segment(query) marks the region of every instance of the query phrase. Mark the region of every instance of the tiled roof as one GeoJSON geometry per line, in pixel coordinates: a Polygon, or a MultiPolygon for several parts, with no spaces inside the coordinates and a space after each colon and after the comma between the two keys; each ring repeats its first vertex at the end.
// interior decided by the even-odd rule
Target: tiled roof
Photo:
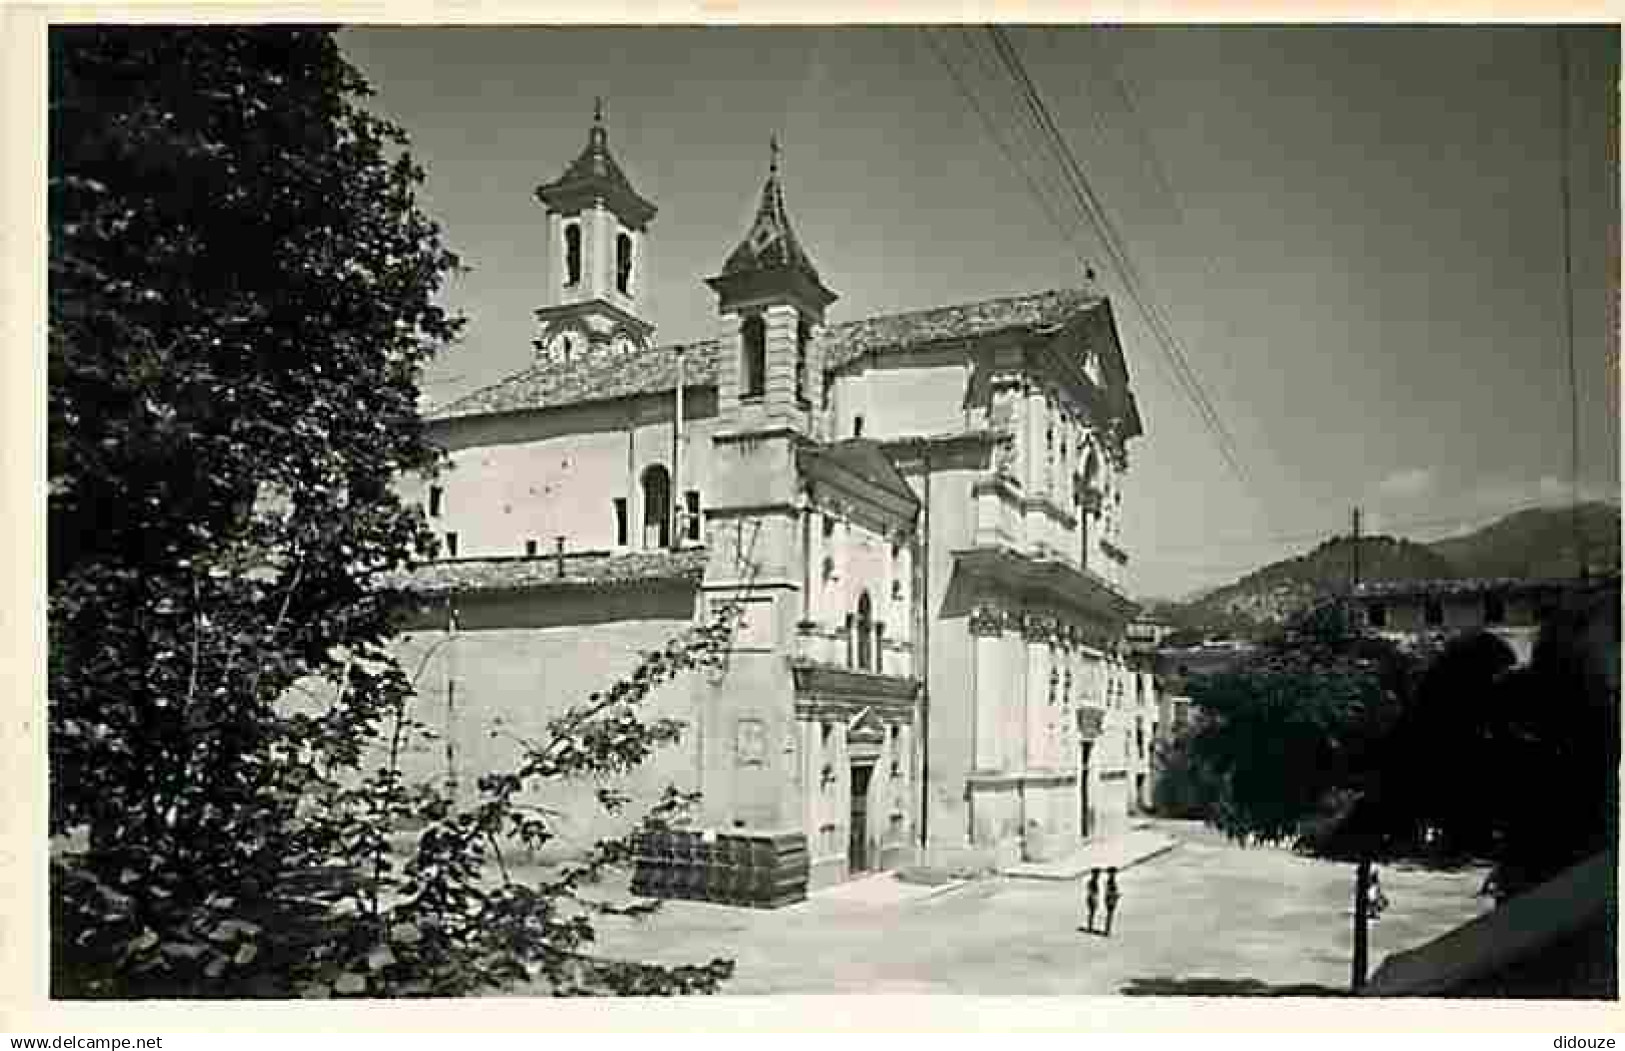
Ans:
{"type": "Polygon", "coordinates": [[[575,362],[547,361],[538,363],[494,385],[478,390],[429,413],[429,419],[447,419],[540,409],[672,391],[677,387],[677,355],[684,353],[684,387],[707,387],[716,384],[716,340],[681,345],[665,345],[641,353],[616,357],[606,356],[575,362]]]}
{"type": "Polygon", "coordinates": [[[728,257],[723,268],[723,276],[766,270],[802,270],[817,284],[819,279],[816,269],[797,238],[791,225],[775,163],[764,186],[756,215],[750,228],[741,242],[728,257]]]}
{"type": "Polygon", "coordinates": [[[911,508],[911,514],[920,508],[920,501],[903,477],[878,443],[868,439],[849,439],[827,445],[805,445],[797,454],[810,463],[825,463],[863,480],[900,500],[911,508]]]}
{"type": "Polygon", "coordinates": [[[919,508],[919,500],[892,462],[881,450],[879,444],[869,439],[853,438],[830,444],[804,447],[797,454],[806,460],[830,464],[900,499],[912,509],[919,508]]]}
{"type": "Polygon", "coordinates": [[[557,556],[450,559],[422,564],[404,572],[388,575],[384,584],[424,596],[487,591],[507,591],[582,585],[598,586],[667,580],[700,580],[707,558],[703,547],[674,551],[614,553],[587,552],[564,555],[564,574],[560,574],[557,556]]]}
{"type": "MultiPolygon", "coordinates": [[[[430,418],[439,420],[554,407],[562,405],[668,392],[675,389],[677,350],[685,351],[685,386],[711,386],[716,382],[717,340],[708,340],[682,345],[667,345],[627,357],[600,356],[569,362],[537,363],[491,386],[473,392],[430,413],[430,418]]],[[[1082,290],[1067,289],[870,318],[828,326],[818,337],[827,371],[836,369],[867,353],[921,347],[945,340],[979,338],[1003,331],[1048,329],[1103,301],[1096,295],[1082,290]]]]}
{"type": "Polygon", "coordinates": [[[1102,302],[1099,296],[1076,288],[1020,296],[1008,297],[859,320],[829,327],[822,336],[826,369],[835,369],[869,352],[926,345],[946,340],[977,338],[1008,330],[1040,330],[1059,325],[1083,310],[1102,302]]]}
{"type": "Polygon", "coordinates": [[[596,112],[587,145],[559,178],[537,188],[537,196],[547,204],[591,192],[607,200],[612,207],[624,212],[637,225],[642,225],[652,218],[656,210],[653,205],[636,193],[626,175],[609,151],[601,109],[596,112]]]}

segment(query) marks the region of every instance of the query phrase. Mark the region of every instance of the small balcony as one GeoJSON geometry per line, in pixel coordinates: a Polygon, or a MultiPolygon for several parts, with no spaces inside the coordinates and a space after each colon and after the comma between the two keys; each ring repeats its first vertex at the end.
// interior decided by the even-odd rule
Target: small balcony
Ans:
{"type": "Polygon", "coordinates": [[[913,647],[911,641],[886,637],[882,631],[875,631],[867,647],[856,636],[856,626],[830,625],[804,620],[797,624],[792,656],[793,663],[865,674],[907,678],[913,676],[913,647]]]}

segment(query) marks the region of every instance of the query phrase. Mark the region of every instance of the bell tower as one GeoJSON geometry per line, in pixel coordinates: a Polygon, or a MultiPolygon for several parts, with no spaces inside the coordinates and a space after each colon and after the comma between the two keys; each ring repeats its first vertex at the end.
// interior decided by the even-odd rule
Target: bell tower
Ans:
{"type": "Polygon", "coordinates": [[[725,260],[721,274],[706,281],[719,299],[718,412],[738,430],[789,430],[802,435],[811,435],[822,397],[822,363],[817,360],[817,333],[823,327],[826,308],[838,297],[826,287],[794,232],[787,212],[779,169],[779,149],[776,137],[771,144],[770,168],[754,220],[742,241],[725,260]]]}
{"type": "Polygon", "coordinates": [[[590,354],[632,355],[650,346],[654,327],[640,317],[648,282],[648,233],[657,208],[637,193],[609,151],[602,99],[597,99],[586,148],[555,181],[539,186],[534,193],[547,212],[548,265],[544,303],[536,312],[538,331],[534,342],[538,360],[565,363],[590,354]]]}
{"type": "MultiPolygon", "coordinates": [[[[736,601],[741,609],[726,673],[705,699],[708,725],[728,726],[741,719],[760,723],[768,741],[806,742],[808,730],[798,715],[791,659],[802,655],[797,622],[802,615],[809,508],[802,472],[802,449],[813,444],[822,389],[817,332],[835,295],[826,288],[794,232],[786,210],[776,141],[758,207],[745,235],[707,284],[718,295],[716,351],[717,415],[709,460],[707,504],[707,563],[702,588],[709,608],[736,601]]],[[[720,765],[707,768],[702,782],[707,819],[746,815],[753,825],[796,828],[804,822],[805,775],[797,775],[805,743],[769,750],[767,760],[780,788],[742,781],[728,746],[704,749],[720,765]]]]}

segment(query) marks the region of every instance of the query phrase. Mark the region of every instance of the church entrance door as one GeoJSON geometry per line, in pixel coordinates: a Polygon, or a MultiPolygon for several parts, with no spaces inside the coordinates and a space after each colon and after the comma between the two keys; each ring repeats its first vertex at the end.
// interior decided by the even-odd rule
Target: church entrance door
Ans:
{"type": "Polygon", "coordinates": [[[1089,764],[1093,741],[1080,743],[1080,751],[1078,777],[1079,793],[1079,830],[1080,838],[1088,838],[1091,833],[1092,815],[1089,792],[1089,764]]]}
{"type": "Polygon", "coordinates": [[[853,763],[851,767],[850,795],[851,799],[848,864],[849,874],[853,875],[870,870],[873,864],[868,848],[868,799],[870,782],[874,768],[873,763],[853,763]]]}

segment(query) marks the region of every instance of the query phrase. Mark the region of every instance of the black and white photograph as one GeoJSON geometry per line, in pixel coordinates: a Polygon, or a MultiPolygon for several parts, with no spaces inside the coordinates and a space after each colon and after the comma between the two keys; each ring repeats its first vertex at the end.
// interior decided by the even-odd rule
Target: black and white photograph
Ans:
{"type": "Polygon", "coordinates": [[[723,25],[431,24],[54,20],[43,35],[39,485],[13,513],[39,515],[40,675],[24,706],[40,733],[39,920],[51,1002],[626,997],[900,996],[1316,999],[1333,1013],[1382,999],[1616,1001],[1620,720],[1620,27],[1588,24],[1111,24],[1074,22],[723,25]]]}

